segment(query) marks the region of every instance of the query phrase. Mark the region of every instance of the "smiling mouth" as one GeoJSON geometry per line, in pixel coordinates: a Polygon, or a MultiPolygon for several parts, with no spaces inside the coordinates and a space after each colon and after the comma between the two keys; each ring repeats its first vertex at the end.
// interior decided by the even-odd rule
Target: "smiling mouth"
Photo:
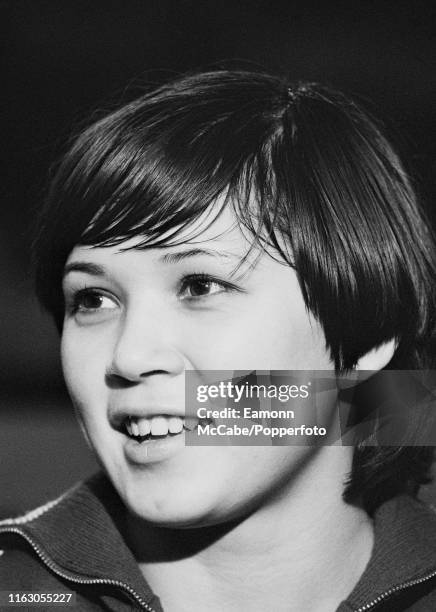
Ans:
{"type": "Polygon", "coordinates": [[[189,432],[195,430],[199,424],[211,423],[210,419],[199,419],[195,417],[184,417],[165,415],[159,415],[148,418],[146,417],[136,417],[130,416],[125,420],[124,427],[124,432],[130,438],[139,442],[170,437],[176,437],[187,431],[189,432]]]}

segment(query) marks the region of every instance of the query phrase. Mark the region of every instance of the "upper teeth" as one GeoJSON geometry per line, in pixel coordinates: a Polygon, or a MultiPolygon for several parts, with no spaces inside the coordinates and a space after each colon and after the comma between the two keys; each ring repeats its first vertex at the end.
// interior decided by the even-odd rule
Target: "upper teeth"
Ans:
{"type": "Polygon", "coordinates": [[[139,418],[135,417],[130,417],[126,422],[126,428],[130,436],[145,436],[151,434],[155,436],[163,436],[169,433],[177,434],[181,432],[185,425],[185,419],[177,416],[154,416],[150,418],[143,417],[139,418]]]}

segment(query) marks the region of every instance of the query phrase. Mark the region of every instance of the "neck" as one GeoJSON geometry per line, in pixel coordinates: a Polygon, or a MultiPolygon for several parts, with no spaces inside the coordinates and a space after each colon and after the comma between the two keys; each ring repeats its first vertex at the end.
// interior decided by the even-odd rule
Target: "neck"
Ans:
{"type": "Polygon", "coordinates": [[[321,611],[335,610],[341,601],[349,594],[361,575],[370,557],[373,539],[371,522],[364,511],[342,501],[343,484],[351,467],[352,447],[321,447],[314,459],[281,495],[258,508],[248,516],[234,522],[207,528],[182,530],[154,527],[130,516],[128,527],[130,541],[146,580],[161,599],[165,611],[230,610],[294,610],[321,611]]]}

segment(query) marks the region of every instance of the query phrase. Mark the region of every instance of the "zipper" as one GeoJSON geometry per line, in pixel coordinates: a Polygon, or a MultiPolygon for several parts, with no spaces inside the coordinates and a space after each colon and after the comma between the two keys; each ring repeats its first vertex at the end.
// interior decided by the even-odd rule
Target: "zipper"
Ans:
{"type": "MultiPolygon", "coordinates": [[[[55,573],[61,577],[72,582],[82,584],[104,584],[117,587],[123,589],[136,600],[141,607],[148,612],[156,612],[153,608],[143,600],[137,592],[128,585],[120,581],[109,579],[82,579],[66,573],[59,569],[43,552],[33,539],[19,529],[12,527],[5,529],[0,529],[0,533],[16,533],[25,539],[32,547],[41,560],[55,573]]],[[[395,593],[413,586],[426,582],[436,576],[436,570],[431,573],[421,578],[405,582],[386,591],[370,602],[358,608],[353,612],[366,612],[380,603],[395,593]]]]}
{"type": "Polygon", "coordinates": [[[358,608],[353,612],[365,612],[373,608],[380,603],[395,593],[408,588],[425,582],[431,579],[436,576],[436,570],[422,578],[408,581],[394,587],[386,591],[380,595],[372,601],[358,608]]]}
{"type": "Polygon", "coordinates": [[[66,573],[59,569],[57,565],[49,558],[44,553],[39,546],[34,540],[20,529],[13,527],[9,527],[5,529],[0,528],[0,533],[15,533],[23,537],[32,547],[37,555],[44,563],[48,567],[55,573],[61,577],[72,582],[82,584],[97,584],[101,585],[104,584],[117,587],[125,591],[136,600],[136,601],[142,608],[148,612],[156,612],[153,608],[143,600],[141,596],[130,586],[120,581],[109,579],[90,578],[88,579],[79,578],[73,575],[66,573]]]}

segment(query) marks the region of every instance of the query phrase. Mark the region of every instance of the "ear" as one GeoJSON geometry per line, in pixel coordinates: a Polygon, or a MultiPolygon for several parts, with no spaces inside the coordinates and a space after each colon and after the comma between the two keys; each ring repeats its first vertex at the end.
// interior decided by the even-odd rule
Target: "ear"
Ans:
{"type": "Polygon", "coordinates": [[[397,347],[397,342],[394,338],[382,344],[368,352],[359,359],[355,367],[355,370],[364,371],[368,371],[368,377],[385,367],[389,363],[393,356],[397,347]]]}
{"type": "Polygon", "coordinates": [[[360,358],[353,369],[338,377],[337,380],[338,388],[342,390],[353,387],[357,384],[365,381],[374,375],[388,364],[392,358],[396,350],[398,344],[397,340],[393,338],[368,352],[360,358]]]}

